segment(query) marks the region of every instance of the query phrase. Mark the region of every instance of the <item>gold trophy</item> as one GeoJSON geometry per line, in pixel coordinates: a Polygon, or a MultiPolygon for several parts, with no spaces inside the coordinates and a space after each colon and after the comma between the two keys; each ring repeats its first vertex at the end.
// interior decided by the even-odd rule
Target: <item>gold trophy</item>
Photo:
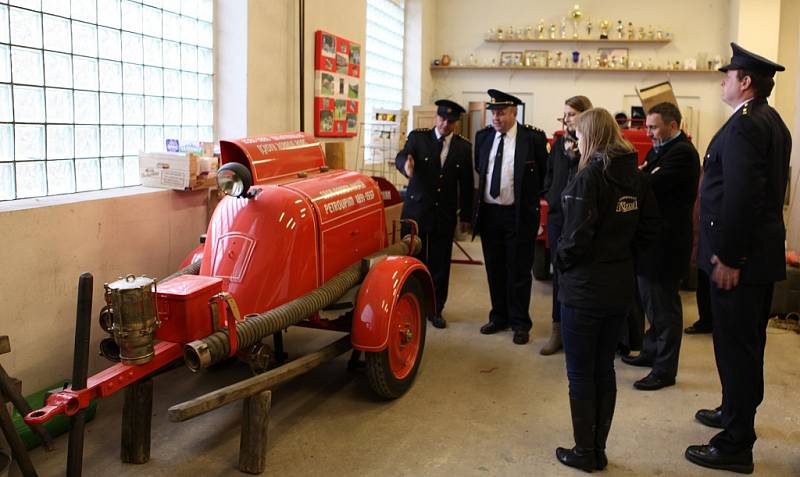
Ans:
{"type": "Polygon", "coordinates": [[[607,20],[603,20],[599,22],[600,34],[600,39],[608,39],[609,21],[607,20]]]}
{"type": "Polygon", "coordinates": [[[569,13],[573,21],[573,38],[578,40],[579,36],[579,24],[582,13],[578,4],[575,4],[572,9],[569,13]]]}

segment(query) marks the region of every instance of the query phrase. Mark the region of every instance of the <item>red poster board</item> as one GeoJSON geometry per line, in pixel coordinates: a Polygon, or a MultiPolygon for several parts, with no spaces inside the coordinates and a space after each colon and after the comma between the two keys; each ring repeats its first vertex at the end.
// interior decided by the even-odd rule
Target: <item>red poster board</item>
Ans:
{"type": "Polygon", "coordinates": [[[359,44],[323,31],[316,31],[315,36],[315,81],[314,120],[315,135],[319,137],[352,137],[357,134],[360,82],[361,48],[359,44]]]}

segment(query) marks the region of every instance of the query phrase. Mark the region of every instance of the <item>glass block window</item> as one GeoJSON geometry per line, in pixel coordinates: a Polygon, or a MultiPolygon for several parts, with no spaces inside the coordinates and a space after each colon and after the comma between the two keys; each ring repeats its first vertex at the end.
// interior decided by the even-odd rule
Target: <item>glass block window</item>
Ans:
{"type": "Polygon", "coordinates": [[[139,185],[138,152],[164,150],[166,138],[187,141],[213,141],[213,0],[0,0],[0,201],[139,185]]]}
{"type": "Polygon", "coordinates": [[[382,125],[375,124],[373,110],[401,110],[403,102],[403,78],[405,15],[403,0],[367,0],[365,63],[365,94],[364,98],[365,124],[364,130],[365,162],[376,162],[381,154],[372,154],[383,148],[380,141],[382,125]]]}

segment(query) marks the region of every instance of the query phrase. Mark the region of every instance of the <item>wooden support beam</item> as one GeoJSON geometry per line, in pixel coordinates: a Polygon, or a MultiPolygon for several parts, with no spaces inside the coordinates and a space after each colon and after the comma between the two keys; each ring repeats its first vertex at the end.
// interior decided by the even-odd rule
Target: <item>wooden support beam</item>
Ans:
{"type": "Polygon", "coordinates": [[[312,354],[307,355],[267,372],[211,392],[207,394],[171,407],[168,411],[170,420],[174,422],[182,422],[213,410],[240,399],[246,398],[262,392],[308,371],[350,350],[352,346],[349,334],[333,343],[312,354]]]}
{"type": "Polygon", "coordinates": [[[271,391],[267,390],[255,395],[245,398],[244,403],[242,417],[239,464],[239,470],[246,473],[259,474],[265,470],[268,438],[269,415],[271,407],[271,391]]]}
{"type": "Polygon", "coordinates": [[[24,477],[35,477],[38,475],[35,469],[25,446],[25,445],[16,431],[15,427],[5,405],[0,405],[0,427],[12,451],[13,456],[13,460],[16,464],[24,477]]]}
{"type": "Polygon", "coordinates": [[[149,378],[137,381],[125,388],[125,394],[122,420],[121,441],[121,460],[126,463],[141,464],[148,462],[150,458],[151,430],[153,391],[153,381],[149,378]]]}

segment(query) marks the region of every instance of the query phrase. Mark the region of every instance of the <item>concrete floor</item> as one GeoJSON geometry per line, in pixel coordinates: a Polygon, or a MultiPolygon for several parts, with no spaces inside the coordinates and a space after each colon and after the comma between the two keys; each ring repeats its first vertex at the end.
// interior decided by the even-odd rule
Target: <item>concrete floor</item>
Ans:
{"type": "MultiPolygon", "coordinates": [[[[549,282],[535,282],[532,306],[534,325],[531,344],[520,346],[512,344],[510,332],[485,337],[477,332],[488,316],[489,300],[484,270],[481,266],[453,265],[451,294],[445,314],[449,327],[443,331],[429,326],[423,364],[414,387],[402,398],[389,403],[371,399],[365,376],[346,371],[346,355],[278,388],[273,394],[266,475],[283,476],[558,476],[581,475],[579,471],[562,466],[554,458],[555,446],[572,444],[563,352],[546,358],[537,353],[550,333],[551,291],[549,282]]],[[[83,475],[203,477],[237,475],[241,403],[233,404],[182,424],[170,423],[165,412],[170,406],[245,377],[250,372],[240,364],[197,375],[181,368],[156,378],[151,460],[145,465],[121,464],[119,458],[122,392],[100,402],[96,419],[87,425],[83,475]]],[[[655,392],[635,391],[631,384],[647,373],[617,361],[618,400],[616,414],[608,445],[609,466],[604,475],[623,476],[709,476],[726,474],[693,466],[682,457],[686,445],[706,442],[715,432],[693,421],[695,409],[719,405],[720,389],[709,335],[685,336],[677,385],[655,392]]],[[[770,327],[766,357],[766,396],[757,416],[756,476],[800,476],[800,367],[800,335],[770,327]]],[[[310,352],[339,337],[335,333],[291,328],[285,341],[292,357],[310,352]]],[[[67,439],[61,436],[55,452],[33,451],[32,458],[41,476],[64,475],[67,439]]],[[[683,293],[686,325],[697,319],[694,293],[683,293]]],[[[478,242],[463,244],[474,257],[481,256],[478,242]]]]}

